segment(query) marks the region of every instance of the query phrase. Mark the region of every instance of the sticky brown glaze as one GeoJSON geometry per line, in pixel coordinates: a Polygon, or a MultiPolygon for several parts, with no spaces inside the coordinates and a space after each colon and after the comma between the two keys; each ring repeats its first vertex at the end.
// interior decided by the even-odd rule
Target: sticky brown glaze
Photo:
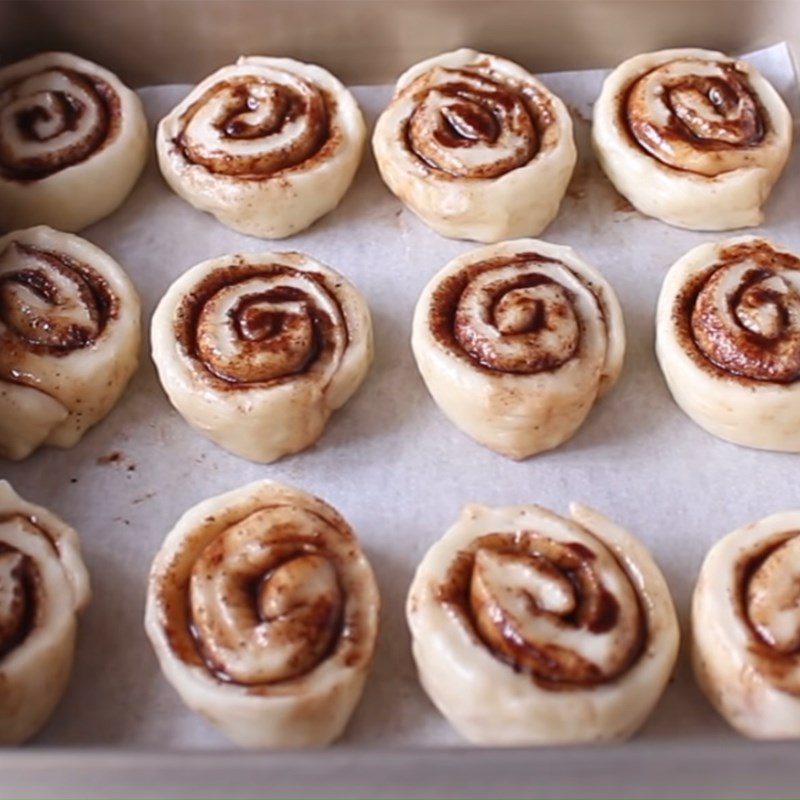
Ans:
{"type": "Polygon", "coordinates": [[[660,65],[641,75],[626,88],[619,102],[620,126],[638,146],[665,166],[710,177],[728,171],[731,167],[726,164],[726,154],[733,150],[744,152],[761,144],[770,128],[769,118],[751,85],[747,74],[732,62],[709,62],[694,58],[684,58],[660,65]],[[714,66],[716,75],[694,74],[692,68],[714,66]]]}
{"type": "MultiPolygon", "coordinates": [[[[549,690],[576,689],[613,681],[629,669],[640,656],[647,638],[646,620],[635,589],[631,586],[637,604],[634,614],[625,617],[634,621],[630,629],[619,631],[619,646],[609,662],[601,666],[573,651],[543,638],[527,635],[517,614],[503,605],[502,596],[493,594],[488,578],[483,574],[487,557],[509,577],[515,565],[527,567],[556,589],[560,599],[554,606],[552,599],[540,598],[526,588],[515,589],[527,615],[540,618],[556,628],[580,631],[587,637],[605,634],[627,625],[621,618],[619,602],[607,589],[596,567],[596,554],[582,543],[557,541],[533,531],[521,531],[516,533],[491,533],[480,537],[459,552],[437,592],[437,600],[448,607],[461,619],[469,633],[496,658],[549,690]]],[[[630,580],[620,564],[619,569],[630,580]]],[[[509,588],[505,581],[501,589],[509,588]]]]}
{"type": "Polygon", "coordinates": [[[555,265],[570,271],[597,299],[600,313],[604,316],[602,303],[591,284],[563,263],[531,251],[510,256],[502,256],[467,265],[441,282],[433,292],[429,309],[430,330],[437,342],[453,354],[488,372],[527,375],[554,370],[565,364],[579,351],[585,325],[577,314],[572,293],[549,276],[537,271],[537,267],[555,265]],[[476,278],[507,268],[515,269],[514,277],[505,276],[484,286],[468,310],[464,305],[474,291],[471,285],[476,278]],[[475,325],[471,310],[478,306],[481,325],[499,332],[500,339],[486,335],[475,325]],[[549,334],[550,344],[544,345],[541,341],[543,334],[549,334]]]}
{"type": "Polygon", "coordinates": [[[768,538],[744,554],[735,565],[735,584],[738,588],[737,611],[749,631],[751,639],[748,649],[755,660],[758,669],[777,688],[788,693],[800,696],[800,582],[796,579],[800,569],[798,554],[798,531],[791,531],[768,538]],[[790,631],[776,629],[772,624],[774,615],[792,613],[795,617],[790,631]]]}
{"type": "Polygon", "coordinates": [[[102,150],[118,136],[121,124],[121,105],[119,96],[109,84],[97,76],[59,67],[54,67],[32,75],[27,75],[0,88],[0,176],[8,180],[27,182],[42,180],[64,169],[80,164],[102,150]],[[57,89],[26,95],[24,84],[33,77],[61,76],[72,89],[57,89]],[[85,117],[88,113],[86,97],[96,112],[96,122],[83,130],[85,117]],[[39,145],[26,155],[17,152],[16,142],[39,145]],[[65,142],[56,144],[58,137],[70,133],[65,142]]]}
{"type": "Polygon", "coordinates": [[[404,134],[407,148],[427,167],[439,173],[456,178],[487,179],[496,178],[529,163],[544,148],[552,146],[552,134],[555,118],[549,99],[533,85],[518,83],[477,64],[474,68],[454,69],[437,68],[421,76],[401,93],[413,99],[414,109],[404,124],[404,134]],[[476,147],[496,148],[497,157],[474,165],[459,155],[459,151],[476,147]],[[513,142],[510,147],[502,146],[507,138],[513,142]]]}
{"type": "Polygon", "coordinates": [[[12,241],[0,255],[0,318],[6,327],[2,335],[3,347],[13,347],[12,338],[21,341],[33,352],[58,355],[89,346],[102,334],[109,321],[117,316],[119,303],[105,279],[88,265],[64,253],[43,250],[30,245],[12,241]],[[59,276],[68,288],[60,290],[56,282],[59,276]],[[33,295],[36,301],[25,300],[26,295],[33,295]]]}
{"type": "Polygon", "coordinates": [[[336,123],[337,101],[330,92],[296,75],[291,76],[296,85],[278,83],[256,75],[229,78],[214,84],[186,109],[180,119],[180,132],[172,142],[189,164],[197,164],[217,175],[256,181],[278,177],[287,171],[309,169],[329,159],[341,144],[341,133],[336,123]],[[188,129],[199,112],[210,104],[220,105],[211,124],[220,140],[220,149],[205,148],[191,136],[188,129]],[[235,153],[225,149],[226,143],[234,144],[246,141],[258,145],[251,154],[235,153]],[[303,123],[302,134],[279,144],[279,139],[289,125],[298,121],[303,123]]]}
{"type": "Polygon", "coordinates": [[[240,259],[233,259],[230,265],[215,269],[183,297],[175,313],[174,332],[181,350],[193,363],[202,379],[217,389],[224,391],[272,385],[305,377],[312,379],[327,370],[349,344],[349,334],[337,295],[340,284],[320,273],[308,272],[277,263],[249,264],[240,259]],[[224,331],[213,320],[220,320],[220,308],[231,296],[235,292],[235,304],[224,317],[224,331]],[[333,318],[316,300],[314,292],[322,293],[337,311],[338,318],[333,318]],[[269,289],[248,291],[247,283],[261,278],[277,283],[269,289]],[[305,288],[280,285],[280,278],[290,278],[300,282],[305,288]],[[226,336],[231,348],[223,352],[220,346],[220,336],[226,336]]]}
{"type": "Polygon", "coordinates": [[[251,695],[294,692],[318,668],[332,658],[345,667],[355,667],[369,661],[375,643],[369,639],[367,618],[372,612],[359,597],[365,589],[362,557],[354,535],[343,519],[329,520],[307,509],[292,506],[268,505],[222,527],[210,517],[206,524],[216,532],[186,572],[175,567],[167,572],[159,588],[160,617],[172,651],[186,664],[202,667],[220,683],[246,686],[251,695]],[[270,650],[291,653],[291,657],[269,668],[269,677],[262,677],[254,666],[233,661],[231,652],[253,646],[258,653],[270,650]],[[280,516],[288,511],[303,523],[295,525],[280,516]]]}
{"type": "Polygon", "coordinates": [[[800,296],[790,281],[800,279],[800,258],[792,254],[776,250],[765,240],[736,244],[721,251],[715,263],[695,275],[677,296],[672,313],[673,325],[682,347],[699,367],[717,376],[747,384],[765,382],[792,384],[800,378],[800,296]]]}

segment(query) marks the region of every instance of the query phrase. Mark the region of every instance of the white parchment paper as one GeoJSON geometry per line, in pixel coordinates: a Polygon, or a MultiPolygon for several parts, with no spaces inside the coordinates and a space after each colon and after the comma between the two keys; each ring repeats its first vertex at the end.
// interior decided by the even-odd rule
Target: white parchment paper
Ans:
{"type": "MultiPolygon", "coordinates": [[[[382,184],[369,153],[341,206],[306,232],[275,244],[236,234],[173,195],[162,180],[153,159],[131,197],[115,215],[83,233],[123,264],[141,292],[147,325],[155,304],[175,277],[199,261],[236,251],[303,250],[343,272],[362,290],[372,310],[376,340],[375,364],[361,391],[333,419],[315,448],[269,466],[254,465],[227,453],[194,433],[170,406],[159,385],[148,354],[116,410],[70,451],[46,449],[20,464],[0,463],[0,471],[24,497],[52,508],[79,530],[93,583],[94,601],[83,619],[73,679],[61,706],[35,743],[42,745],[104,745],[163,749],[233,747],[209,723],[187,710],[162,676],[142,627],[147,572],[154,553],[181,512],[201,500],[264,476],[297,485],[336,505],[354,526],[377,573],[383,600],[382,627],[373,674],[343,742],[356,745],[435,746],[460,742],[417,685],[404,618],[405,595],[414,570],[429,545],[450,526],[465,503],[514,504],[535,501],[564,514],[572,498],[593,505],[631,530],[651,548],[674,593],[684,632],[691,591],[703,557],[713,543],[735,527],[778,510],[800,506],[800,456],[746,450],[714,439],[688,420],[671,400],[653,354],[655,302],[666,269],[691,247],[720,236],[676,230],[632,211],[601,174],[588,145],[591,109],[604,75],[602,71],[547,74],[542,80],[568,103],[575,123],[580,161],[560,214],[541,238],[570,245],[608,276],[622,303],[629,338],[624,373],[614,392],[597,405],[578,434],[563,447],[523,463],[514,463],[478,446],[451,425],[430,399],[414,366],[408,341],[413,307],[427,279],[453,257],[476,245],[437,237],[401,205],[382,184]]],[[[684,640],[677,675],[641,735],[652,740],[722,740],[734,737],[693,685],[684,640]]],[[[797,147],[767,206],[763,234],[800,252],[800,160],[797,147]]],[[[797,126],[800,98],[788,48],[780,45],[749,56],[788,101],[797,126]]],[[[140,90],[152,126],[186,93],[188,87],[166,86],[140,90]]],[[[391,87],[357,87],[354,91],[371,125],[390,97],[391,87]]]]}

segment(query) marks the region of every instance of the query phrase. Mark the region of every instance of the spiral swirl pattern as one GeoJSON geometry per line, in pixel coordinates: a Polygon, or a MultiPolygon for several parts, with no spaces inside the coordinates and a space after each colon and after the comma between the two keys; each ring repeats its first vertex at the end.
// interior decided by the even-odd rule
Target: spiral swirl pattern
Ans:
{"type": "Polygon", "coordinates": [[[380,600],[372,571],[350,526],[333,508],[301,490],[263,480],[205,501],[187,512],[168,535],[151,568],[145,626],[167,677],[190,706],[206,714],[235,740],[252,747],[325,744],[340,733],[359,698],[375,646],[380,600]]]}
{"type": "Polygon", "coordinates": [[[496,56],[463,48],[416,63],[399,77],[392,100],[377,120],[372,141],[379,172],[389,189],[434,230],[444,236],[487,242],[538,235],[555,217],[577,160],[570,115],[563,102],[520,65],[496,56]]]}
{"type": "Polygon", "coordinates": [[[776,688],[793,695],[800,695],[800,604],[800,534],[794,530],[774,537],[749,552],[736,566],[736,571],[742,615],[750,631],[753,640],[750,651],[758,668],[776,688]]]}
{"type": "Polygon", "coordinates": [[[63,252],[50,251],[13,239],[0,254],[0,339],[3,343],[3,351],[0,355],[0,373],[9,376],[20,368],[20,351],[27,349],[39,353],[63,354],[92,345],[102,333],[109,320],[118,312],[118,300],[103,277],[90,266],[63,252]]]}
{"type": "Polygon", "coordinates": [[[4,177],[26,181],[39,180],[84,161],[115,137],[120,118],[120,101],[115,91],[107,82],[96,76],[65,68],[51,68],[32,74],[3,87],[0,91],[0,168],[4,177]]]}
{"type": "Polygon", "coordinates": [[[0,479],[0,745],[19,744],[32,736],[45,723],[62,694],[70,674],[73,655],[77,615],[90,600],[89,579],[81,557],[77,534],[51,513],[20,498],[6,481],[0,479]]]}
{"type": "Polygon", "coordinates": [[[368,307],[358,292],[339,273],[301,253],[256,253],[225,256],[196,265],[172,285],[152,317],[153,356],[163,385],[172,402],[190,423],[231,452],[265,463],[306,448],[320,436],[331,414],[348,400],[363,381],[372,359],[372,329],[368,307]]]}
{"type": "Polygon", "coordinates": [[[304,271],[279,263],[268,263],[243,265],[234,263],[210,273],[184,300],[177,314],[177,333],[180,344],[200,366],[213,384],[232,388],[274,383],[306,375],[314,379],[323,379],[335,370],[348,344],[348,331],[335,287],[327,276],[304,271]]]}
{"type": "Polygon", "coordinates": [[[348,635],[343,631],[345,602],[342,573],[347,569],[347,547],[340,542],[341,533],[325,519],[302,509],[280,506],[259,510],[221,532],[202,552],[192,568],[189,588],[190,629],[198,649],[210,670],[224,680],[249,685],[269,684],[294,679],[314,669],[337,647],[340,637],[348,635]]]}
{"type": "Polygon", "coordinates": [[[488,69],[447,69],[438,67],[427,73],[406,89],[415,104],[407,123],[406,138],[410,150],[428,166],[442,173],[458,178],[485,179],[496,178],[530,162],[542,148],[552,145],[553,113],[548,99],[531,84],[526,85],[505,79],[488,69]]]}
{"type": "Polygon", "coordinates": [[[494,372],[530,375],[559,369],[575,357],[602,359],[606,344],[606,322],[602,299],[587,280],[564,263],[535,252],[523,252],[471,264],[442,282],[432,295],[430,325],[435,337],[454,354],[467,359],[476,367],[494,372]]]}
{"type": "Polygon", "coordinates": [[[43,443],[69,448],[92,426],[111,410],[137,366],[140,337],[140,306],[138,294],[120,266],[107,254],[81,238],[42,226],[13,232],[0,240],[0,456],[15,459],[24,458],[43,443]]]}
{"type": "Polygon", "coordinates": [[[353,180],[362,155],[366,131],[363,116],[353,96],[334,76],[321,67],[285,58],[243,57],[207,77],[160,121],[155,141],[160,170],[173,191],[197,208],[210,213],[236,231],[265,238],[284,238],[304,229],[337,206],[353,180]]]}
{"type": "Polygon", "coordinates": [[[603,277],[568,248],[530,239],[494,245],[463,254],[444,267],[426,286],[416,306],[412,334],[412,348],[426,387],[448,417],[475,440],[510,458],[521,459],[558,446],[575,433],[597,400],[614,385],[621,369],[625,347],[624,322],[615,294],[603,277]]]}
{"type": "Polygon", "coordinates": [[[665,687],[675,662],[679,636],[676,615],[663,577],[646,549],[626,531],[592,509],[572,503],[569,518],[535,505],[494,508],[478,505],[467,505],[454,525],[428,550],[417,570],[408,595],[407,617],[412,636],[413,653],[423,687],[437,706],[460,733],[474,743],[490,745],[532,745],[587,742],[626,738],[642,724],[665,687]]]}
{"type": "Polygon", "coordinates": [[[593,549],[580,542],[554,540],[535,531],[521,531],[515,534],[492,533],[481,537],[462,550],[439,593],[440,600],[454,608],[493,655],[542,684],[566,688],[593,685],[613,680],[626,671],[640,654],[646,633],[646,624],[633,586],[623,568],[599,541],[593,549]]]}
{"type": "Polygon", "coordinates": [[[201,165],[217,174],[253,179],[266,178],[287,169],[306,166],[323,148],[332,136],[329,107],[335,102],[322,88],[299,75],[285,70],[263,66],[249,75],[232,76],[209,87],[180,117],[180,130],[176,142],[188,162],[201,165]]]}
{"type": "Polygon", "coordinates": [[[765,241],[756,239],[722,249],[716,262],[689,282],[676,301],[674,314],[684,337],[691,338],[698,356],[726,373],[750,380],[788,384],[800,379],[800,259],[789,253],[776,250],[765,241]]]}
{"type": "Polygon", "coordinates": [[[728,230],[758,225],[764,220],[762,207],[789,158],[793,135],[793,118],[781,96],[751,63],[732,59],[720,52],[686,47],[640,54],[627,59],[608,75],[593,109],[592,140],[599,162],[614,186],[638,211],[672,225],[692,230],[728,230]]]}
{"type": "Polygon", "coordinates": [[[671,61],[651,70],[636,80],[629,89],[623,112],[630,131],[638,145],[667,166],[711,177],[749,164],[752,159],[749,151],[763,140],[769,121],[744,71],[734,62],[716,62],[695,58],[684,58],[671,61]]]}

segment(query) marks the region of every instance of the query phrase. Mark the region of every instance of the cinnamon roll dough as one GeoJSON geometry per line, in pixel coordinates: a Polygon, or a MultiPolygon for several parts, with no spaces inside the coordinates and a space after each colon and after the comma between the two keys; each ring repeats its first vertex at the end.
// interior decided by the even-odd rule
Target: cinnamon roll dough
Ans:
{"type": "Polygon", "coordinates": [[[140,342],[140,303],[135,288],[121,267],[106,253],[80,237],[40,226],[11,233],[0,239],[0,458],[23,459],[42,444],[68,448],[76,444],[87,430],[106,416],[116,403],[137,366],[140,342]]]}
{"type": "Polygon", "coordinates": [[[650,714],[671,675],[678,649],[679,631],[673,604],[664,578],[644,546],[622,528],[585,506],[572,504],[569,520],[536,505],[495,508],[467,505],[456,524],[427,553],[414,576],[407,602],[407,614],[420,681],[433,702],[462,736],[476,744],[512,746],[563,744],[624,739],[636,731],[650,714]]]}
{"type": "Polygon", "coordinates": [[[87,606],[91,596],[87,571],[81,558],[78,536],[75,531],[46,509],[25,501],[17,495],[7,481],[0,479],[0,745],[20,744],[34,735],[47,721],[65,690],[72,668],[78,614],[87,606]]]}
{"type": "Polygon", "coordinates": [[[336,78],[321,67],[284,58],[240,57],[235,65],[225,66],[204,80],[162,120],[157,129],[156,146],[161,172],[173,191],[195,207],[214,215],[220,222],[240,232],[264,238],[283,238],[303,230],[338,205],[351,183],[362,157],[366,129],[361,111],[352,95],[336,78]]]}
{"type": "Polygon", "coordinates": [[[253,749],[326,745],[341,734],[360,698],[373,655],[378,626],[380,600],[373,573],[350,526],[332,507],[301,490],[262,480],[202,502],[184,514],[166,538],[153,563],[149,581],[145,627],[165,675],[187,705],[202,714],[239,745],[253,749]]]}
{"type": "Polygon", "coordinates": [[[0,69],[0,229],[11,230],[38,224],[46,224],[65,231],[77,231],[113,213],[130,193],[146,162],[149,142],[146,118],[139,98],[112,73],[96,64],[68,53],[46,52],[0,69]]]}
{"type": "Polygon", "coordinates": [[[772,515],[730,533],[714,546],[704,561],[693,596],[692,619],[693,663],[698,682],[719,713],[743,735],[763,739],[800,738],[800,612],[797,589],[800,572],[800,511],[794,510],[772,515]]]}
{"type": "Polygon", "coordinates": [[[788,159],[792,140],[792,119],[780,95],[752,65],[719,52],[688,48],[666,50],[639,55],[622,63],[606,79],[594,109],[592,136],[598,159],[612,183],[640,212],[676,226],[696,230],[723,230],[756,225],[763,221],[762,207],[788,159]]]}
{"type": "Polygon", "coordinates": [[[162,385],[174,406],[192,426],[224,448],[253,461],[268,462],[310,446],[321,434],[332,412],[346,403],[363,381],[373,357],[371,318],[365,301],[356,289],[339,274],[306,255],[294,252],[228,255],[193,266],[171,286],[153,314],[151,338],[153,356],[162,385]]]}
{"type": "Polygon", "coordinates": [[[440,235],[486,242],[538,234],[555,218],[577,160],[570,116],[562,101],[519,65],[498,57],[461,48],[424,61],[410,68],[399,78],[392,101],[377,121],[372,143],[379,170],[388,188],[440,235]]]}
{"type": "Polygon", "coordinates": [[[412,346],[418,368],[434,400],[453,423],[478,442],[508,457],[521,459],[562,444],[576,432],[597,399],[612,388],[621,370],[626,344],[621,310],[612,288],[599,273],[580,259],[570,248],[529,239],[478,248],[454,259],[428,283],[417,304],[413,321],[412,346]]]}
{"type": "Polygon", "coordinates": [[[715,436],[743,446],[800,453],[800,258],[760,237],[740,237],[695,247],[671,267],[662,286],[657,309],[656,352],[664,376],[675,401],[693,421],[715,436]]]}

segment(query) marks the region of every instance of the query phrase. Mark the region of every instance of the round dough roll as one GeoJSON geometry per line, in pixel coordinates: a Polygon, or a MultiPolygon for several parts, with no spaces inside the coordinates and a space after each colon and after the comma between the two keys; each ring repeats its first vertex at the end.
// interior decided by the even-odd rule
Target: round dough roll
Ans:
{"type": "Polygon", "coordinates": [[[193,206],[214,215],[220,222],[237,231],[264,238],[283,238],[301,231],[338,205],[351,183],[362,157],[366,129],[361,111],[352,95],[335,77],[320,67],[284,58],[240,57],[235,65],[223,67],[196,86],[159,124],[155,141],[161,173],[174,191],[193,206]]]}
{"type": "Polygon", "coordinates": [[[34,735],[46,723],[66,688],[72,669],[78,615],[88,604],[91,597],[88,574],[81,558],[78,537],[75,531],[46,509],[25,501],[16,494],[7,481],[0,479],[0,745],[20,744],[34,735]]]}
{"type": "Polygon", "coordinates": [[[456,524],[427,552],[414,577],[407,603],[407,616],[413,639],[413,652],[422,685],[436,706],[462,736],[476,744],[513,746],[563,744],[625,739],[644,723],[661,695],[672,672],[678,650],[679,632],[674,607],[664,578],[644,546],[622,528],[585,506],[572,504],[569,520],[536,505],[496,508],[467,505],[456,524]]]}
{"type": "Polygon", "coordinates": [[[139,98],[112,73],[96,64],[67,53],[47,52],[0,69],[0,229],[9,230],[43,223],[67,231],[79,230],[114,212],[130,193],[147,160],[149,140],[146,118],[139,98]]]}
{"type": "Polygon", "coordinates": [[[592,136],[597,157],[613,185],[642,213],[679,227],[697,230],[724,230],[756,225],[764,220],[761,209],[788,159],[792,140],[792,120],[787,107],[772,85],[751,65],[718,52],[691,48],[666,50],[639,55],[625,61],[607,77],[594,109],[592,136]]]}
{"type": "Polygon", "coordinates": [[[613,386],[621,370],[625,347],[624,323],[617,299],[608,282],[569,248],[534,240],[520,240],[475,249],[454,259],[428,283],[417,304],[413,321],[412,346],[419,370],[433,398],[454,424],[481,444],[512,458],[520,459],[558,446],[576,433],[595,401],[613,386]]]}
{"type": "Polygon", "coordinates": [[[696,423],[714,435],[742,446],[800,453],[800,258],[758,237],[741,237],[696,247],[670,267],[661,291],[657,309],[656,353],[674,400],[696,423]]]}
{"type": "Polygon", "coordinates": [[[42,444],[73,447],[88,429],[105,417],[116,403],[138,364],[141,330],[140,302],[136,290],[124,271],[109,255],[82,238],[40,226],[0,237],[0,457],[22,459],[42,444]]]}
{"type": "Polygon", "coordinates": [[[341,734],[359,700],[372,659],[378,627],[380,599],[372,571],[349,524],[330,506],[301,490],[263,480],[205,501],[186,512],[167,536],[151,567],[144,625],[166,677],[189,707],[207,717],[235,742],[250,749],[326,745],[341,734]]]}
{"type": "Polygon", "coordinates": [[[290,252],[229,255],[198,264],[172,284],[152,316],[152,354],[163,386],[172,403],[190,424],[227,450],[251,460],[266,463],[308,447],[319,437],[332,412],[342,406],[355,393],[366,375],[373,356],[371,317],[364,298],[344,277],[306,255],[290,252]]]}
{"type": "Polygon", "coordinates": [[[800,582],[800,511],[794,510],[772,515],[730,533],[714,546],[703,563],[693,597],[692,612],[693,665],[699,684],[717,710],[733,727],[746,736],[763,739],[800,738],[800,606],[797,601],[800,582]]]}
{"type": "Polygon", "coordinates": [[[464,48],[426,60],[410,68],[398,79],[393,99],[377,121],[372,144],[381,176],[391,191],[439,234],[492,243],[507,238],[538,235],[556,216],[577,159],[570,116],[563,102],[519,65],[498,57],[464,48]]]}

